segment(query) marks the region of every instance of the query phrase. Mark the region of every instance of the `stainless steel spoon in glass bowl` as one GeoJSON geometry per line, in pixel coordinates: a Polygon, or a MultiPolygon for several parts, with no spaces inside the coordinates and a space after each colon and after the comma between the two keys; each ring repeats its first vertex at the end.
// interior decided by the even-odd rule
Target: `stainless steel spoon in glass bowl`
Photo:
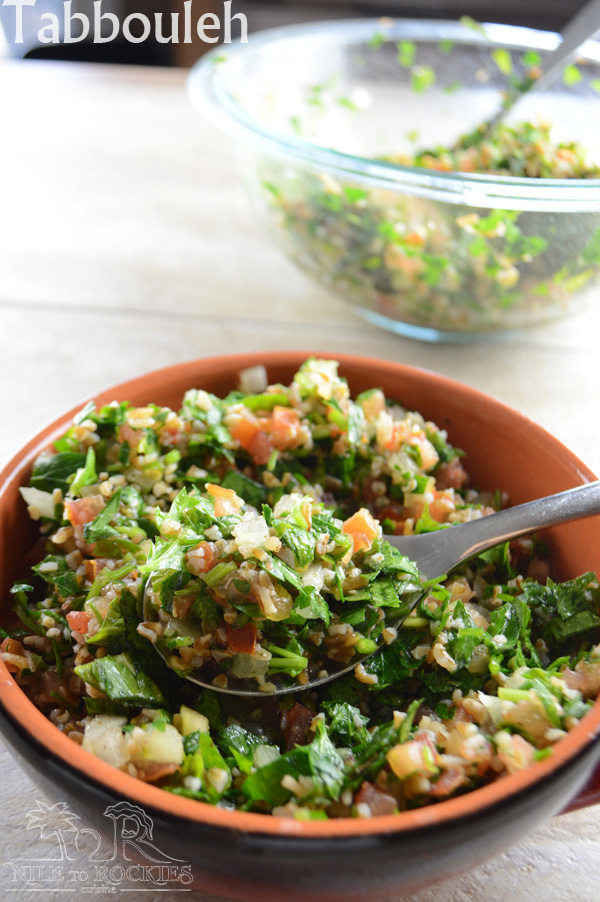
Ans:
{"type": "MultiPolygon", "coordinates": [[[[444,576],[469,559],[501,543],[567,522],[600,513],[600,480],[547,497],[509,508],[467,523],[437,530],[431,533],[411,536],[385,536],[386,540],[403,554],[415,562],[424,581],[444,576]]],[[[227,675],[226,685],[219,685],[219,680],[202,673],[202,667],[181,675],[188,680],[203,687],[233,695],[261,697],[307,690],[324,684],[354,670],[360,663],[375,654],[385,642],[380,636],[377,649],[354,656],[351,663],[341,663],[325,658],[320,660],[317,672],[312,672],[309,665],[307,682],[290,685],[281,675],[269,675],[267,686],[262,688],[250,677],[227,675]]],[[[143,613],[146,622],[158,621],[160,603],[152,588],[152,575],[147,581],[143,604],[143,613]]],[[[404,607],[400,616],[392,609],[386,620],[386,627],[398,628],[414,608],[422,594],[417,594],[412,604],[404,607]]],[[[178,633],[196,638],[201,637],[201,631],[187,620],[173,620],[178,633]]],[[[168,656],[155,646],[156,650],[170,667],[168,656]]]]}
{"type": "Polygon", "coordinates": [[[508,116],[517,104],[527,95],[545,90],[563,76],[565,66],[583,44],[594,36],[600,29],[600,0],[588,0],[567,23],[561,33],[561,41],[557,48],[545,58],[540,76],[536,79],[516,86],[508,96],[499,111],[477,129],[479,135],[478,140],[482,140],[490,134],[496,126],[508,116]]]}

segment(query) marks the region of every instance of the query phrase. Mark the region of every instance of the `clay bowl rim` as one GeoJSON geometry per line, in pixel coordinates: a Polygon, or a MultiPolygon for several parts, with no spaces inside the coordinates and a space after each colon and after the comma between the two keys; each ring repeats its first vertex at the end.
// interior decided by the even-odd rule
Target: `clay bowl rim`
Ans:
{"type": "MultiPolygon", "coordinates": [[[[304,822],[256,813],[223,810],[202,802],[171,794],[120,771],[81,748],[56,728],[45,715],[34,706],[0,660],[0,707],[17,729],[34,748],[40,745],[84,782],[99,784],[111,795],[130,800],[170,817],[243,834],[265,834],[271,837],[326,840],[347,837],[364,838],[446,826],[507,802],[556,776],[590,746],[600,733],[600,698],[577,726],[553,746],[553,754],[521,771],[461,796],[418,809],[367,819],[346,818],[337,820],[304,822]]],[[[182,376],[190,387],[199,387],[192,379],[213,376],[215,371],[234,376],[241,369],[255,365],[298,367],[309,355],[337,359],[346,373],[367,368],[379,373],[420,380],[434,390],[458,393],[475,409],[484,404],[509,422],[515,431],[525,430],[539,442],[548,445],[556,457],[566,459],[582,482],[597,479],[592,471],[561,442],[536,423],[508,405],[481,391],[451,378],[415,366],[356,355],[313,351],[258,352],[224,355],[184,362],[153,370],[96,393],[94,397],[104,404],[113,399],[126,400],[128,394],[143,391],[146,383],[181,381],[182,376]]],[[[26,477],[36,456],[60,435],[88,398],[44,427],[6,463],[0,472],[0,506],[5,504],[7,491],[17,478],[26,477]]]]}

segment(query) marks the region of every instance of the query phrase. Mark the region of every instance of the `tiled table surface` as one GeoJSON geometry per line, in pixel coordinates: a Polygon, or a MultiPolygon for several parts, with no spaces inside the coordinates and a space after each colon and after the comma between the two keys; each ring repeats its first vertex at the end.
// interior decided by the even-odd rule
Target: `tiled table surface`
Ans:
{"type": "MultiPolygon", "coordinates": [[[[426,345],[385,334],[346,313],[343,303],[316,288],[270,245],[254,217],[238,179],[229,142],[192,112],[185,93],[185,73],[175,70],[141,70],[29,62],[0,65],[3,129],[0,151],[2,182],[0,217],[0,459],[7,456],[44,423],[101,388],[147,370],[181,360],[244,349],[294,349],[360,353],[431,368],[482,389],[520,409],[564,441],[596,472],[600,471],[598,335],[600,331],[600,308],[533,331],[511,341],[460,347],[426,345]]],[[[407,902],[447,902],[485,898],[489,902],[569,902],[596,902],[600,897],[596,874],[600,845],[600,810],[590,810],[556,818],[510,851],[468,874],[406,898],[407,902]]],[[[43,797],[4,749],[0,755],[0,784],[3,788],[0,865],[17,857],[37,856],[43,844],[37,832],[25,830],[24,814],[43,797]]],[[[165,896],[146,887],[136,895],[150,902],[165,896]]],[[[30,898],[29,891],[6,882],[15,897],[30,898]]],[[[36,898],[56,898],[52,885],[43,886],[36,898]]]]}

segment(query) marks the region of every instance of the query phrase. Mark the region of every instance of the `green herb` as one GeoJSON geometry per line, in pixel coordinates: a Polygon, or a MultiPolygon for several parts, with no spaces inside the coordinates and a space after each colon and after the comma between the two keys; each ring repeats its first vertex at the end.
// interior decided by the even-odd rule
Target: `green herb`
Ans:
{"type": "Polygon", "coordinates": [[[160,707],[165,704],[165,699],[157,685],[142,671],[136,667],[129,653],[123,653],[116,656],[106,656],[102,658],[96,658],[92,662],[76,667],[74,672],[85,682],[103,692],[113,701],[120,702],[127,706],[160,707]]]}
{"type": "Polygon", "coordinates": [[[435,71],[429,65],[414,65],[411,70],[411,88],[417,93],[423,93],[433,85],[436,79],[435,71]]]}
{"type": "Polygon", "coordinates": [[[438,42],[437,48],[440,53],[444,55],[448,55],[452,51],[454,47],[454,41],[447,39],[443,39],[438,42]]]}
{"type": "Polygon", "coordinates": [[[208,689],[204,689],[198,701],[195,705],[195,710],[207,717],[211,730],[219,732],[225,725],[225,719],[221,701],[218,693],[208,689]]]}
{"type": "Polygon", "coordinates": [[[108,583],[117,581],[122,579],[130,573],[135,568],[135,562],[128,562],[114,571],[107,567],[102,570],[93,582],[87,595],[86,600],[94,598],[100,595],[101,591],[108,583]]]}
{"type": "Polygon", "coordinates": [[[485,30],[482,24],[479,23],[469,16],[463,15],[460,19],[460,23],[463,27],[468,28],[481,34],[485,35],[485,30]]]}
{"type": "Polygon", "coordinates": [[[299,570],[304,570],[314,560],[316,537],[314,533],[296,525],[282,520],[278,520],[276,525],[277,535],[286,546],[293,552],[296,563],[299,570]]]}
{"type": "Polygon", "coordinates": [[[224,562],[220,562],[208,572],[203,574],[202,577],[207,586],[213,588],[226,579],[226,577],[236,569],[236,565],[232,562],[228,563],[224,562]]]}
{"type": "Polygon", "coordinates": [[[313,782],[313,791],[303,797],[303,802],[312,797],[323,797],[335,800],[339,795],[344,779],[344,765],[342,759],[329,737],[322,721],[318,721],[315,738],[308,746],[298,746],[267,765],[258,769],[245,780],[242,790],[247,799],[259,807],[265,804],[269,806],[284,805],[289,799],[292,792],[281,785],[281,779],[288,774],[296,779],[302,776],[311,777],[313,782]]]}
{"type": "Polygon", "coordinates": [[[264,486],[246,476],[238,471],[232,469],[228,470],[221,483],[223,487],[233,490],[237,495],[256,508],[260,508],[266,497],[266,492],[264,486]]]}
{"type": "Polygon", "coordinates": [[[357,707],[343,702],[324,702],[322,706],[327,715],[329,736],[343,747],[353,747],[357,742],[361,743],[369,739],[369,734],[366,728],[369,718],[363,715],[357,707]]]}
{"type": "Polygon", "coordinates": [[[366,672],[377,677],[376,690],[380,690],[395,684],[399,684],[406,679],[420,666],[420,662],[412,655],[411,649],[422,640],[422,633],[410,630],[400,632],[398,638],[393,644],[386,646],[376,655],[363,662],[363,666],[366,672]]]}
{"type": "Polygon", "coordinates": [[[565,68],[563,74],[563,82],[567,87],[571,87],[580,82],[583,77],[578,67],[573,64],[568,64],[565,68]]]}
{"type": "Polygon", "coordinates": [[[524,66],[529,68],[531,67],[535,68],[541,66],[541,57],[539,53],[533,50],[529,50],[524,52],[521,58],[522,62],[524,66]]]}
{"type": "Polygon", "coordinates": [[[291,586],[299,591],[303,588],[301,579],[297,573],[288,565],[283,561],[275,557],[270,557],[265,561],[259,561],[259,566],[266,572],[280,582],[291,586]]]}
{"type": "Polygon", "coordinates": [[[253,754],[255,749],[259,746],[264,744],[264,740],[260,737],[237,725],[230,725],[221,731],[218,738],[218,742],[222,752],[227,755],[232,755],[238,768],[245,774],[249,774],[253,765],[253,754]]]}
{"type": "Polygon", "coordinates": [[[290,407],[290,401],[288,395],[282,392],[269,392],[265,393],[252,395],[244,395],[241,402],[252,411],[272,411],[275,406],[279,406],[290,407]]]}
{"type": "Polygon", "coordinates": [[[348,97],[342,96],[337,98],[337,103],[341,106],[353,112],[359,111],[359,108],[356,103],[348,97]]]}
{"type": "Polygon", "coordinates": [[[182,769],[182,777],[193,776],[201,778],[202,782],[202,797],[213,804],[219,802],[231,784],[231,773],[221,753],[208,733],[200,732],[197,736],[197,748],[192,755],[186,755],[182,769]],[[220,779],[224,776],[225,780],[220,779]]]}
{"type": "Polygon", "coordinates": [[[446,94],[451,95],[458,92],[462,87],[462,82],[455,79],[446,86],[443,89],[446,94]]]}
{"type": "Polygon", "coordinates": [[[398,50],[398,57],[397,55],[398,62],[402,67],[409,68],[412,66],[416,53],[417,48],[415,43],[407,40],[400,41],[397,46],[398,50]]]}
{"type": "Polygon", "coordinates": [[[505,48],[497,48],[491,52],[490,56],[497,66],[500,71],[505,75],[510,76],[513,72],[513,65],[511,53],[505,48]]]}
{"type": "Polygon", "coordinates": [[[294,602],[294,610],[302,617],[306,619],[310,619],[314,618],[321,619],[328,628],[330,624],[331,616],[329,607],[327,603],[320,593],[312,586],[306,586],[301,589],[294,602]]]}
{"type": "Polygon", "coordinates": [[[92,522],[84,524],[84,537],[87,543],[92,544],[106,538],[114,537],[117,533],[115,529],[110,524],[118,512],[121,496],[121,490],[117,489],[108,502],[102,510],[92,522]]]}
{"type": "Polygon", "coordinates": [[[72,482],[69,490],[71,495],[80,495],[82,489],[86,486],[92,485],[96,483],[98,478],[96,471],[96,459],[93,447],[90,447],[88,450],[84,467],[77,470],[75,477],[72,482]]]}
{"type": "Polygon", "coordinates": [[[274,645],[268,645],[268,650],[272,656],[269,662],[269,673],[286,673],[292,677],[296,677],[308,667],[308,658],[301,655],[295,650],[291,650],[286,648],[281,648],[274,645]]]}
{"type": "Polygon", "coordinates": [[[51,554],[46,556],[40,563],[31,569],[46,582],[52,594],[57,600],[62,601],[72,596],[77,596],[80,590],[78,576],[67,564],[65,557],[51,554]],[[44,568],[49,564],[55,568],[49,570],[44,568]]]}
{"type": "Polygon", "coordinates": [[[111,601],[104,617],[101,623],[100,629],[92,636],[86,638],[87,645],[106,645],[112,640],[123,635],[126,629],[126,625],[121,612],[120,601],[117,597],[111,601]]]}
{"type": "Polygon", "coordinates": [[[373,50],[378,50],[386,40],[386,36],[381,32],[375,32],[368,42],[368,47],[373,50]]]}
{"type": "Polygon", "coordinates": [[[86,457],[83,453],[64,451],[51,455],[44,455],[39,457],[34,464],[30,484],[34,488],[49,492],[59,489],[66,494],[69,487],[69,477],[75,474],[79,468],[85,467],[86,457]]]}

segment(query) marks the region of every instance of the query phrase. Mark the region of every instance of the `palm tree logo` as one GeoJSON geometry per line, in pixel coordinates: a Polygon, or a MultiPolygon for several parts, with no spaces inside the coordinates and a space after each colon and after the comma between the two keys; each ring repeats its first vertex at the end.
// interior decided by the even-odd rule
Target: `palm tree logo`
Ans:
{"type": "Polygon", "coordinates": [[[26,813],[27,830],[40,829],[40,838],[44,839],[54,834],[58,841],[60,856],[56,859],[47,860],[74,860],[69,854],[63,833],[78,832],[79,828],[73,821],[80,820],[79,816],[70,811],[65,802],[59,802],[52,805],[48,805],[38,799],[36,808],[32,809],[26,813]]]}

